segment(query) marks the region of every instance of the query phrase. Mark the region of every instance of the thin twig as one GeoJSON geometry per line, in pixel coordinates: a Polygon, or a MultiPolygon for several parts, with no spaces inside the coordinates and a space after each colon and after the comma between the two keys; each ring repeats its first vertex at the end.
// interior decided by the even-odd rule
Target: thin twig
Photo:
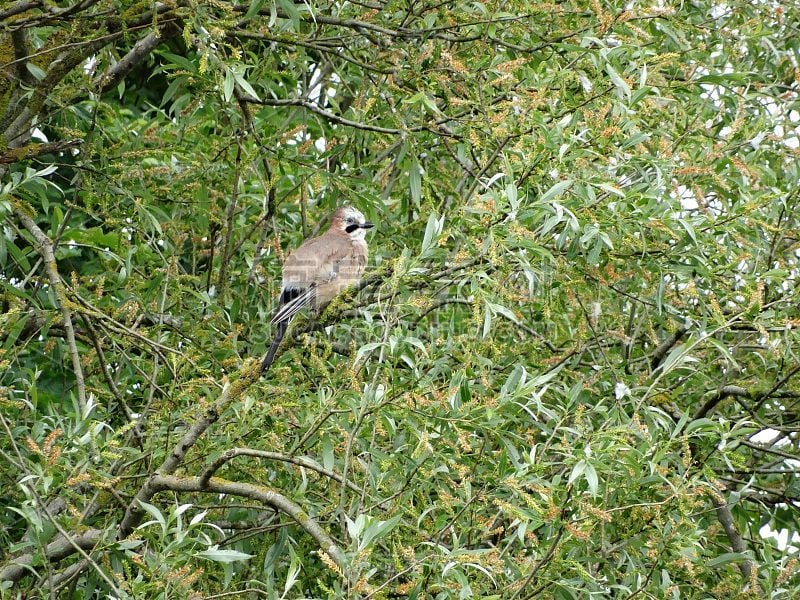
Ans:
{"type": "Polygon", "coordinates": [[[798,363],[780,380],[768,391],[759,395],[759,399],[753,407],[753,411],[757,411],[763,404],[763,403],[779,390],[795,375],[800,371],[800,363],[798,363]]]}
{"type": "Polygon", "coordinates": [[[303,457],[296,457],[278,453],[247,448],[234,448],[226,451],[206,468],[200,476],[200,481],[201,485],[207,485],[209,481],[216,471],[229,461],[238,456],[248,456],[290,463],[305,468],[315,471],[338,482],[343,485],[356,492],[360,491],[358,486],[344,479],[341,475],[323,467],[310,459],[303,457]]]}
{"type": "Polygon", "coordinates": [[[217,289],[220,297],[224,297],[227,286],[227,280],[228,268],[231,257],[231,252],[234,227],[234,219],[236,212],[239,190],[239,184],[241,176],[241,162],[242,144],[239,140],[236,153],[234,175],[231,193],[231,198],[226,213],[226,220],[220,265],[217,282],[217,289]]]}
{"type": "Polygon", "coordinates": [[[419,126],[402,129],[388,128],[350,120],[330,112],[324,109],[312,102],[302,98],[276,99],[259,99],[246,95],[243,99],[247,102],[258,105],[284,107],[301,107],[311,111],[333,122],[359,129],[395,135],[401,135],[408,132],[420,131],[427,128],[424,126],[419,126]]]}

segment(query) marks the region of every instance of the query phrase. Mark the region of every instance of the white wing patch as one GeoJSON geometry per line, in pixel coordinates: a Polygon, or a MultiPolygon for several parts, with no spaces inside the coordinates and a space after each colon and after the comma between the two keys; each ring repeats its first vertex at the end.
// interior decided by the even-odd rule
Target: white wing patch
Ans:
{"type": "Polygon", "coordinates": [[[305,307],[313,305],[316,295],[316,285],[312,285],[290,301],[279,308],[271,321],[273,325],[284,322],[287,323],[300,311],[305,307]]]}

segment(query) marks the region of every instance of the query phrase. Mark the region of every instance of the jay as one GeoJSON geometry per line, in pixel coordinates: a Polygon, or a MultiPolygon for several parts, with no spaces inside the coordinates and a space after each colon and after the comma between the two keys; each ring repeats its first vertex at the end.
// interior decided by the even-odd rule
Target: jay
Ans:
{"type": "Polygon", "coordinates": [[[332,214],[330,227],[325,234],[306,241],[286,258],[283,268],[282,287],[278,307],[271,321],[277,327],[274,339],[267,354],[262,363],[261,371],[265,372],[271,365],[292,318],[306,306],[318,313],[343,290],[359,282],[366,266],[368,250],[365,238],[366,230],[374,226],[357,209],[348,206],[339,208],[332,214]]]}

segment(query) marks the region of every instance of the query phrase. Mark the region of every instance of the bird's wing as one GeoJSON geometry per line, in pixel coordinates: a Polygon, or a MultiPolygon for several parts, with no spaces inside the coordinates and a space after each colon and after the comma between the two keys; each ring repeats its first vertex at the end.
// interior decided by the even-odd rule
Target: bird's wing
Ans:
{"type": "Polygon", "coordinates": [[[283,269],[283,286],[305,288],[312,284],[319,284],[328,282],[337,277],[339,273],[339,264],[353,253],[352,242],[345,236],[328,234],[307,241],[287,257],[283,269]]]}
{"type": "Polygon", "coordinates": [[[280,305],[272,319],[272,324],[288,323],[294,316],[298,312],[307,306],[313,305],[316,294],[317,285],[312,285],[297,295],[291,300],[284,304],[280,305]]]}
{"type": "Polygon", "coordinates": [[[283,270],[283,287],[279,307],[272,320],[273,324],[289,321],[294,315],[305,307],[314,304],[317,286],[326,284],[340,276],[340,265],[353,255],[353,247],[349,238],[337,235],[325,235],[307,241],[287,257],[283,270]]]}

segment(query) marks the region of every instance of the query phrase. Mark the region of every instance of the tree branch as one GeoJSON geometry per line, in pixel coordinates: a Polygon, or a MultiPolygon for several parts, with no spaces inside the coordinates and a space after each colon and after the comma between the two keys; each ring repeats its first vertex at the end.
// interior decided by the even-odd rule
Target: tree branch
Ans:
{"type": "Polygon", "coordinates": [[[338,48],[331,48],[296,39],[286,39],[281,37],[268,35],[256,32],[236,30],[227,34],[227,39],[238,41],[244,39],[261,41],[291,46],[306,48],[327,55],[329,59],[333,58],[347,62],[366,70],[386,75],[393,75],[397,73],[397,68],[382,68],[368,64],[343,54],[338,48]]]}
{"type": "Polygon", "coordinates": [[[758,410],[763,404],[763,403],[779,390],[795,375],[800,371],[800,363],[798,363],[780,380],[769,390],[763,394],[759,394],[758,400],[753,407],[753,411],[758,410]]]}
{"type": "Polygon", "coordinates": [[[205,484],[201,483],[201,477],[184,478],[165,475],[156,475],[149,481],[155,492],[168,490],[178,492],[196,492],[234,495],[248,498],[259,501],[289,516],[316,541],[321,548],[336,564],[345,573],[348,567],[344,554],[333,539],[312,519],[298,505],[279,493],[252,484],[228,481],[216,478],[212,479],[205,484]]]}
{"type": "Polygon", "coordinates": [[[713,396],[703,404],[703,405],[695,414],[693,418],[696,420],[704,417],[714,409],[721,401],[730,396],[735,396],[751,398],[751,394],[746,389],[739,386],[729,385],[721,388],[718,393],[713,396]]]}
{"type": "Polygon", "coordinates": [[[305,108],[333,122],[359,129],[395,135],[401,135],[407,132],[419,131],[426,128],[422,126],[419,126],[406,129],[396,129],[377,126],[350,120],[325,110],[321,108],[312,102],[302,98],[286,99],[267,99],[261,100],[245,94],[243,101],[254,104],[266,106],[293,106],[305,108]]]}
{"type": "Polygon", "coordinates": [[[6,9],[0,11],[0,21],[4,20],[8,18],[36,8],[41,8],[44,4],[43,0],[19,0],[13,3],[6,9]]]}
{"type": "Polygon", "coordinates": [[[215,423],[226,406],[231,402],[241,397],[251,385],[257,381],[261,373],[258,362],[251,359],[246,362],[237,374],[239,378],[232,382],[227,382],[224,386],[219,398],[212,404],[207,407],[204,413],[186,432],[174,447],[153,475],[144,483],[127,509],[118,529],[118,539],[123,539],[129,535],[140,521],[144,514],[139,502],[149,502],[153,495],[158,492],[157,477],[173,474],[181,464],[186,454],[211,425],[215,423]]]}
{"type": "Polygon", "coordinates": [[[203,486],[207,485],[214,473],[226,463],[234,458],[238,456],[248,456],[280,461],[289,463],[315,471],[340,483],[355,492],[360,492],[360,488],[354,484],[346,480],[340,475],[323,467],[310,459],[303,457],[296,457],[273,452],[263,451],[247,448],[234,448],[226,451],[206,468],[204,472],[200,475],[200,484],[203,486]]]}
{"type": "Polygon", "coordinates": [[[167,22],[156,31],[150,33],[136,42],[131,50],[103,74],[94,81],[104,92],[116,86],[120,80],[126,76],[131,70],[143,60],[158,46],[164,41],[176,36],[181,30],[171,22],[167,22]]]}
{"type": "Polygon", "coordinates": [[[658,346],[654,352],[651,361],[651,369],[654,370],[660,365],[672,347],[683,338],[687,331],[686,326],[682,325],[675,330],[675,332],[671,335],[658,346]]]}
{"type": "MultiPolygon", "coordinates": [[[[731,544],[731,548],[734,552],[741,553],[746,553],[747,549],[746,545],[742,537],[739,533],[734,522],[732,514],[729,507],[723,499],[716,494],[709,494],[710,497],[716,509],[717,516],[720,523],[723,527],[731,544]]],[[[737,566],[745,579],[749,581],[753,567],[753,562],[748,559],[737,563],[737,566]]]]}
{"type": "Polygon", "coordinates": [[[43,261],[45,270],[53,290],[54,301],[61,312],[68,346],[76,382],[79,406],[82,414],[86,411],[86,394],[84,378],[73,327],[71,312],[66,306],[66,292],[57,269],[53,245],[51,241],[43,231],[38,227],[34,221],[19,205],[18,201],[11,204],[14,213],[25,228],[34,238],[37,244],[37,250],[43,261]]]}
{"type": "MultiPolygon", "coordinates": [[[[91,529],[82,533],[69,538],[60,537],[46,546],[43,553],[49,562],[56,562],[77,552],[76,547],[86,551],[92,550],[102,538],[103,531],[95,529],[91,529]]],[[[0,581],[18,581],[33,570],[34,553],[28,553],[11,559],[0,571],[0,581]]]]}
{"type": "Polygon", "coordinates": [[[30,159],[45,154],[57,153],[77,147],[83,143],[83,139],[73,139],[60,141],[27,145],[23,147],[8,150],[0,154],[0,164],[8,164],[30,159]]]}

